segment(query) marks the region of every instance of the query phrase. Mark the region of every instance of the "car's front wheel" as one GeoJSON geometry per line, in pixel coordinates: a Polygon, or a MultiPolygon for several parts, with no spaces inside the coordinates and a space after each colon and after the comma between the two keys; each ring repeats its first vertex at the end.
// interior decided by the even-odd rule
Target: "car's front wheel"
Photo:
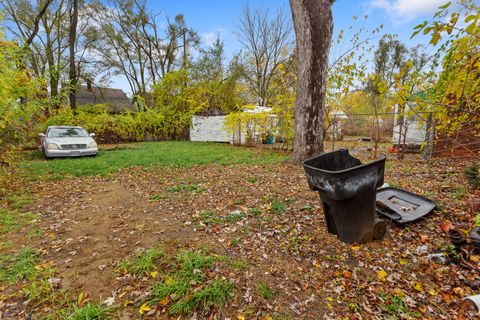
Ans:
{"type": "Polygon", "coordinates": [[[44,147],[42,145],[41,152],[42,152],[45,159],[45,160],[49,160],[51,158],[48,157],[44,147]]]}

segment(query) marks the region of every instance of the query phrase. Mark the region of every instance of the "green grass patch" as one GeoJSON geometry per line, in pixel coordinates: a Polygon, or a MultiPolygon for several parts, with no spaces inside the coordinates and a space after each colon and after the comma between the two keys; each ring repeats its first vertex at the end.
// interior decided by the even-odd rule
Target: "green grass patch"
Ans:
{"type": "Polygon", "coordinates": [[[6,233],[18,231],[22,226],[26,225],[35,221],[36,217],[35,215],[29,212],[24,212],[22,213],[15,210],[10,210],[0,209],[0,233],[6,233]]]}
{"type": "Polygon", "coordinates": [[[100,304],[89,303],[84,306],[79,307],[75,306],[62,313],[61,319],[68,320],[97,320],[110,319],[109,314],[113,309],[112,307],[108,307],[100,304]]]}
{"type": "Polygon", "coordinates": [[[257,217],[261,215],[261,213],[262,213],[260,209],[256,208],[253,208],[249,210],[249,212],[253,217],[257,217]]]}
{"type": "Polygon", "coordinates": [[[306,235],[302,236],[299,236],[295,228],[294,231],[289,235],[287,249],[292,252],[299,254],[300,253],[300,249],[304,243],[310,241],[311,239],[310,237],[306,235]]]}
{"type": "Polygon", "coordinates": [[[177,254],[173,261],[169,265],[170,270],[163,275],[162,281],[154,285],[151,291],[152,295],[151,303],[156,303],[160,301],[167,306],[170,314],[176,315],[178,314],[185,315],[194,311],[200,311],[212,308],[217,308],[223,306],[231,297],[233,288],[233,284],[226,280],[209,276],[209,272],[211,271],[215,264],[220,262],[220,257],[209,255],[203,252],[191,251],[182,251],[177,254]]]}
{"type": "Polygon", "coordinates": [[[17,210],[21,209],[32,202],[34,200],[32,196],[28,194],[18,194],[14,193],[5,197],[3,200],[7,203],[9,208],[13,210],[17,210]]]}
{"type": "Polygon", "coordinates": [[[200,213],[197,220],[202,225],[206,226],[223,224],[224,223],[234,223],[242,220],[247,216],[241,210],[237,210],[230,212],[225,216],[220,215],[214,211],[207,210],[200,213]]]}
{"type": "Polygon", "coordinates": [[[154,195],[149,196],[148,200],[151,201],[158,201],[162,199],[162,196],[157,194],[152,194],[154,195]]]}
{"type": "Polygon", "coordinates": [[[238,210],[234,210],[236,211],[229,212],[224,219],[225,222],[227,223],[231,223],[239,221],[245,218],[245,214],[242,212],[238,210]]]}
{"type": "Polygon", "coordinates": [[[243,164],[276,163],[286,160],[286,156],[280,153],[266,150],[241,148],[227,144],[192,142],[186,141],[170,141],[166,142],[148,142],[132,144],[132,148],[118,150],[100,150],[96,157],[69,158],[53,159],[46,161],[40,152],[36,151],[26,154],[20,166],[28,171],[31,178],[36,179],[46,176],[53,179],[60,179],[66,176],[108,175],[126,167],[137,166],[148,167],[154,165],[162,167],[188,167],[196,165],[204,165],[213,163],[222,165],[243,164]]]}
{"type": "Polygon", "coordinates": [[[234,285],[225,280],[215,279],[211,284],[207,285],[195,292],[189,297],[176,302],[169,308],[172,314],[187,314],[200,307],[204,308],[213,307],[219,307],[225,304],[229,299],[234,285]]]}
{"type": "Polygon", "coordinates": [[[180,185],[169,187],[166,188],[166,191],[171,193],[182,192],[200,193],[205,191],[205,189],[199,185],[193,184],[192,185],[180,184],[180,185]]]}
{"type": "Polygon", "coordinates": [[[463,199],[466,195],[467,194],[467,190],[465,188],[459,187],[455,187],[457,188],[453,188],[449,193],[449,196],[454,199],[459,200],[463,199]]]}
{"type": "Polygon", "coordinates": [[[279,214],[284,214],[286,210],[286,207],[284,203],[278,200],[273,200],[272,204],[271,202],[271,207],[274,213],[279,214]]]}
{"type": "Polygon", "coordinates": [[[480,187],[480,163],[472,163],[466,167],[464,171],[464,175],[470,185],[471,186],[476,189],[480,187]]]}
{"type": "Polygon", "coordinates": [[[13,241],[9,240],[4,240],[6,241],[0,241],[0,253],[10,252],[14,246],[14,245],[13,241]]]}
{"type": "Polygon", "coordinates": [[[230,260],[230,264],[232,267],[233,268],[239,270],[248,270],[250,267],[249,261],[241,259],[239,260],[230,260]]]}
{"type": "Polygon", "coordinates": [[[27,235],[30,238],[35,238],[40,237],[43,233],[43,231],[37,226],[33,226],[28,230],[27,235]]]}
{"type": "Polygon", "coordinates": [[[156,269],[156,261],[165,255],[164,254],[163,251],[157,248],[153,248],[149,249],[143,249],[136,252],[134,256],[129,259],[120,262],[117,266],[117,270],[122,272],[127,273],[134,275],[141,276],[153,271],[156,269]]]}
{"type": "Polygon", "coordinates": [[[200,273],[194,271],[211,268],[218,259],[215,257],[203,254],[202,252],[188,251],[183,251],[178,254],[176,258],[179,263],[181,267],[181,274],[186,277],[192,276],[196,279],[200,279],[200,273]]]}
{"type": "Polygon", "coordinates": [[[60,288],[61,283],[55,284],[55,280],[59,280],[61,279],[55,278],[56,272],[50,265],[44,265],[36,270],[35,276],[21,289],[31,303],[37,306],[45,305],[61,311],[65,307],[69,305],[69,298],[66,291],[60,288]]]}
{"type": "Polygon", "coordinates": [[[384,302],[379,305],[381,309],[388,314],[393,315],[403,315],[408,313],[408,308],[403,298],[403,297],[397,295],[393,295],[382,293],[380,296],[384,302]]]}
{"type": "Polygon", "coordinates": [[[208,210],[201,212],[198,219],[199,219],[199,222],[203,225],[209,226],[210,225],[220,224],[223,223],[223,218],[216,213],[216,212],[208,210]]]}
{"type": "Polygon", "coordinates": [[[303,211],[312,211],[314,208],[315,207],[310,204],[304,204],[306,205],[302,206],[300,210],[303,211]]]}
{"type": "Polygon", "coordinates": [[[14,211],[0,210],[0,232],[3,233],[11,232],[16,230],[19,228],[20,224],[18,217],[18,213],[14,211]]]}
{"type": "Polygon", "coordinates": [[[35,267],[39,262],[39,253],[33,249],[27,247],[14,254],[0,254],[0,282],[4,282],[12,284],[24,279],[29,280],[33,279],[36,275],[37,271],[35,267]]]}
{"type": "Polygon", "coordinates": [[[257,292],[263,299],[267,300],[271,299],[275,296],[275,292],[265,283],[262,282],[257,285],[257,292]]]}

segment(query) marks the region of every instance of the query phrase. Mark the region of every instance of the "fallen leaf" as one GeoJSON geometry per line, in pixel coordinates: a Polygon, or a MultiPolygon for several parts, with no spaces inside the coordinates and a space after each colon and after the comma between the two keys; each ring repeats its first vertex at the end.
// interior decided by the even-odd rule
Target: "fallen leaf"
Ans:
{"type": "Polygon", "coordinates": [[[80,306],[84,305],[85,303],[89,301],[89,294],[84,292],[81,292],[78,297],[77,301],[77,305],[80,306]]]}
{"type": "Polygon", "coordinates": [[[35,269],[38,270],[43,270],[49,267],[50,267],[55,263],[52,261],[46,261],[42,263],[35,266],[35,269]]]}
{"type": "Polygon", "coordinates": [[[480,260],[480,255],[471,255],[469,259],[473,262],[479,262],[480,260]]]}
{"type": "Polygon", "coordinates": [[[418,291],[422,292],[424,289],[423,290],[423,285],[421,283],[417,282],[416,281],[413,285],[413,288],[418,291]]]}
{"type": "Polygon", "coordinates": [[[442,222],[440,225],[441,230],[445,233],[449,233],[447,232],[455,227],[453,225],[451,222],[447,221],[444,221],[446,222],[442,222]]]}
{"type": "Polygon", "coordinates": [[[432,288],[428,290],[428,292],[431,296],[435,296],[439,294],[438,293],[435,289],[432,288]]]}
{"type": "Polygon", "coordinates": [[[111,297],[107,298],[107,299],[103,301],[103,305],[104,304],[108,307],[112,306],[115,302],[115,298],[114,297],[111,297]]]}
{"type": "Polygon", "coordinates": [[[170,300],[169,296],[167,296],[165,297],[159,301],[159,304],[163,306],[167,305],[170,301],[170,300]]]}
{"type": "Polygon", "coordinates": [[[396,288],[394,290],[395,295],[401,298],[403,298],[405,294],[404,291],[400,290],[402,289],[396,288]]]}
{"type": "Polygon", "coordinates": [[[385,281],[388,274],[387,273],[387,272],[382,269],[378,271],[377,272],[377,279],[380,281],[385,281]]]}
{"type": "Polygon", "coordinates": [[[140,306],[139,310],[139,314],[143,315],[146,311],[147,312],[151,310],[151,308],[148,304],[148,302],[146,302],[140,306]]]}
{"type": "Polygon", "coordinates": [[[430,238],[426,235],[420,235],[420,239],[422,243],[424,243],[428,242],[430,238]]]}
{"type": "Polygon", "coordinates": [[[453,287],[453,292],[458,295],[460,296],[464,296],[464,292],[463,288],[459,287],[455,287],[454,289],[453,287]]]}

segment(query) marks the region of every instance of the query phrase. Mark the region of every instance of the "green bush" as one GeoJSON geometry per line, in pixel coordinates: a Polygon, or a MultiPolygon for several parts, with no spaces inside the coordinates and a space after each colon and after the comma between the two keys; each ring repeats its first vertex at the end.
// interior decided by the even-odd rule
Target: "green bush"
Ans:
{"type": "MultiPolygon", "coordinates": [[[[90,132],[96,133],[100,141],[108,143],[125,141],[126,142],[150,140],[165,140],[170,138],[177,139],[181,138],[181,135],[176,135],[174,130],[168,129],[172,127],[172,119],[167,118],[161,109],[157,108],[138,112],[127,112],[120,114],[110,114],[108,110],[108,106],[103,104],[85,105],[78,108],[76,114],[69,108],[64,108],[59,110],[42,125],[41,130],[45,130],[48,126],[57,125],[75,125],[82,126],[90,132]]],[[[185,132],[185,127],[189,126],[190,122],[185,122],[179,131],[181,133],[185,132]]]]}
{"type": "Polygon", "coordinates": [[[473,163],[465,168],[464,173],[464,175],[470,185],[475,188],[479,188],[480,186],[480,164],[478,163],[473,163]]]}
{"type": "Polygon", "coordinates": [[[11,151],[31,141],[34,133],[35,124],[41,121],[44,98],[39,88],[43,86],[42,79],[31,77],[27,69],[19,67],[23,58],[24,53],[21,47],[16,44],[5,39],[0,29],[0,164],[4,163],[8,164],[12,162],[13,154],[11,151]]]}

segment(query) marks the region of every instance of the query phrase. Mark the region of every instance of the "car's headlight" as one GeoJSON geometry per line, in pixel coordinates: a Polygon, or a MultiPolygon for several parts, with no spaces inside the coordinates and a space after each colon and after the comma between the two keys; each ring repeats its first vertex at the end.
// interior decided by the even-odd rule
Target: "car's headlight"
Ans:
{"type": "Polygon", "coordinates": [[[97,143],[94,141],[92,141],[88,146],[88,148],[97,148],[97,143]]]}
{"type": "Polygon", "coordinates": [[[50,150],[58,150],[59,148],[57,144],[52,143],[48,143],[47,145],[47,149],[50,150]]]}

